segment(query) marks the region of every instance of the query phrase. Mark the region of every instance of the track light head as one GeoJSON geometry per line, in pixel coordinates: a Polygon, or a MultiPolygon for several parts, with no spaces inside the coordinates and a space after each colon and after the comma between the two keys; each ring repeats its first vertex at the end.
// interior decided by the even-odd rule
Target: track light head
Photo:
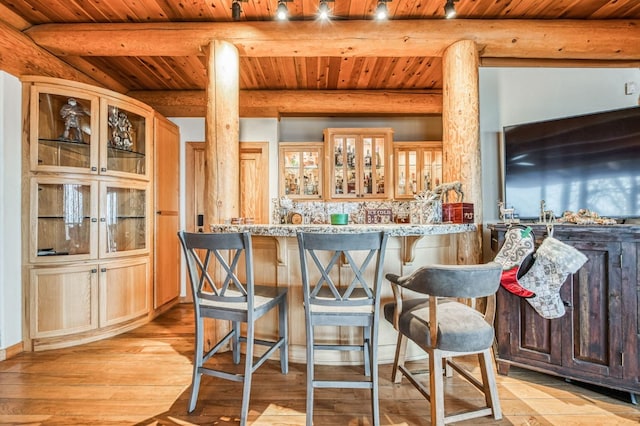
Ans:
{"type": "Polygon", "coordinates": [[[392,0],[380,0],[376,8],[375,14],[375,18],[378,20],[385,20],[388,18],[389,14],[388,9],[386,5],[387,2],[392,0]]]}
{"type": "Polygon", "coordinates": [[[327,3],[328,0],[320,0],[319,6],[318,7],[318,11],[317,15],[319,19],[324,20],[328,20],[330,17],[331,11],[328,4],[327,3]]]}
{"type": "Polygon", "coordinates": [[[447,19],[451,19],[456,17],[457,13],[455,9],[454,2],[459,1],[457,0],[447,0],[445,6],[444,5],[445,18],[447,19]]]}
{"type": "Polygon", "coordinates": [[[279,0],[278,5],[276,11],[276,19],[279,20],[283,21],[288,19],[289,13],[288,9],[285,2],[288,1],[292,1],[290,0],[279,0]]]}
{"type": "Polygon", "coordinates": [[[232,4],[231,11],[232,9],[232,18],[235,22],[236,21],[240,20],[242,11],[240,3],[238,0],[234,0],[232,4]]]}

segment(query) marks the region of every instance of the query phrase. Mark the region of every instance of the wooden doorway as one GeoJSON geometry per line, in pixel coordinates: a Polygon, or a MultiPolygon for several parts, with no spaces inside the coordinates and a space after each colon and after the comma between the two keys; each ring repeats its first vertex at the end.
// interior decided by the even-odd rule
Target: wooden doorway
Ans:
{"type": "MultiPolygon", "coordinates": [[[[253,217],[256,223],[269,224],[269,142],[240,142],[240,217],[253,217]]],[[[190,232],[208,232],[208,224],[203,223],[204,213],[204,142],[186,142],[185,165],[186,187],[185,191],[186,209],[186,230],[190,232]]]]}

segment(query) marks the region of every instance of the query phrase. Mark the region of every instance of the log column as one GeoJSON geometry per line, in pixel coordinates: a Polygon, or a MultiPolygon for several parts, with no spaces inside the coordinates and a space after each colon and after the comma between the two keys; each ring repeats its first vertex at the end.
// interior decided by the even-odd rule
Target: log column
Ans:
{"type": "Polygon", "coordinates": [[[464,193],[464,202],[473,203],[475,211],[475,221],[478,225],[478,232],[474,234],[460,234],[458,241],[458,264],[480,263],[482,259],[481,253],[482,195],[480,144],[479,131],[479,54],[475,41],[463,40],[454,43],[444,51],[443,58],[443,182],[461,181],[464,193]]]}
{"type": "MultiPolygon", "coordinates": [[[[205,227],[208,232],[208,225],[222,222],[226,219],[239,216],[240,195],[239,184],[239,56],[236,46],[224,41],[215,40],[210,43],[206,52],[207,66],[206,106],[205,125],[204,178],[204,199],[205,227]]],[[[227,321],[205,321],[205,349],[208,350],[231,329],[227,321]]]]}
{"type": "Polygon", "coordinates": [[[239,55],[236,46],[224,41],[215,40],[208,46],[207,57],[207,74],[205,132],[205,162],[204,166],[205,180],[205,225],[222,222],[226,219],[238,216],[239,211],[239,55]]]}

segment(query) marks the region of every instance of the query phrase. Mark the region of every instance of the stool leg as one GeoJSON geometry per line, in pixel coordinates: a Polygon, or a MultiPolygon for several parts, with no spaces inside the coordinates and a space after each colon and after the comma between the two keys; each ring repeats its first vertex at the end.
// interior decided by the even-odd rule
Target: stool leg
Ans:
{"type": "Polygon", "coordinates": [[[371,367],[370,363],[371,349],[371,327],[363,327],[363,358],[364,364],[365,376],[370,377],[371,375],[371,367]]]}
{"type": "Polygon", "coordinates": [[[199,373],[203,363],[203,322],[202,318],[198,318],[196,322],[196,327],[195,346],[193,366],[192,386],[188,409],[188,412],[192,412],[195,408],[197,401],[202,373],[199,373]]]}
{"type": "Polygon", "coordinates": [[[397,384],[401,383],[402,377],[399,370],[400,366],[404,366],[405,360],[407,343],[408,339],[402,333],[398,332],[398,336],[395,355],[393,368],[392,373],[392,382],[397,384]]]}
{"type": "Polygon", "coordinates": [[[252,378],[253,362],[254,340],[254,331],[255,323],[252,321],[247,321],[247,333],[246,354],[244,374],[242,403],[240,424],[242,426],[246,425],[248,414],[252,378]]]}
{"type": "Polygon", "coordinates": [[[287,301],[286,297],[284,297],[278,308],[279,316],[279,337],[284,340],[280,348],[280,358],[281,370],[282,374],[288,374],[288,320],[287,301]]]}
{"type": "Polygon", "coordinates": [[[494,368],[492,348],[489,348],[478,355],[480,363],[482,377],[486,403],[490,407],[492,408],[494,419],[501,419],[502,415],[500,403],[497,390],[497,386],[494,368]]]}
{"type": "Polygon", "coordinates": [[[312,426],[313,422],[313,410],[314,388],[313,384],[314,378],[314,346],[313,325],[307,325],[307,344],[306,348],[307,358],[307,384],[306,407],[306,426],[312,426]]]}
{"type": "Polygon", "coordinates": [[[430,396],[431,416],[431,424],[434,426],[440,426],[444,425],[444,419],[445,415],[444,406],[444,401],[443,364],[443,358],[441,355],[439,350],[429,351],[429,367],[430,387],[429,392],[430,396]]]}

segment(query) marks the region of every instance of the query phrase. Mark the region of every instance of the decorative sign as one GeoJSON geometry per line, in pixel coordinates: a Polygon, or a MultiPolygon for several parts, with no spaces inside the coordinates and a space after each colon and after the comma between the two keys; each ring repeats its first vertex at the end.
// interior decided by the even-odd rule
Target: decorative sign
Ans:
{"type": "Polygon", "coordinates": [[[382,209],[365,209],[366,219],[366,224],[388,224],[392,223],[392,209],[388,208],[382,209]]]}

